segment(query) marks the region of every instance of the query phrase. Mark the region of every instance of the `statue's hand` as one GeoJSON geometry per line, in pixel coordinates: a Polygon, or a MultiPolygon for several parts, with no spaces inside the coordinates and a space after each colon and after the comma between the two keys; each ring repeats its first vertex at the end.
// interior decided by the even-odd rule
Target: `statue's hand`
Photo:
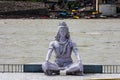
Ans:
{"type": "Polygon", "coordinates": [[[82,65],[82,61],[80,60],[78,60],[79,67],[80,66],[82,65]]]}
{"type": "Polygon", "coordinates": [[[83,74],[83,65],[81,60],[78,60],[78,61],[80,68],[80,70],[83,74]]]}
{"type": "Polygon", "coordinates": [[[50,61],[46,60],[45,63],[48,63],[50,61]]]}
{"type": "Polygon", "coordinates": [[[77,63],[82,64],[82,61],[80,60],[77,61],[79,62],[77,63]]]}

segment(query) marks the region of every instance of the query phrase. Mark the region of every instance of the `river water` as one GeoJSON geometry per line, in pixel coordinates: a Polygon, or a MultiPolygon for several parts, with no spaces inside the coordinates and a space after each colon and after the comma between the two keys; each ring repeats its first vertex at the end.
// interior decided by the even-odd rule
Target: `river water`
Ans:
{"type": "MultiPolygon", "coordinates": [[[[16,64],[35,63],[41,63],[45,61],[46,54],[48,50],[48,46],[50,42],[50,41],[54,40],[54,38],[57,32],[58,28],[58,23],[62,21],[65,21],[68,25],[70,32],[72,41],[76,42],[83,64],[120,64],[120,57],[119,59],[120,53],[120,19],[67,19],[63,20],[55,19],[1,19],[0,22],[0,64],[16,64]]],[[[77,60],[73,52],[72,57],[75,62],[77,60]]],[[[51,58],[51,61],[54,61],[54,52],[51,58]]]]}

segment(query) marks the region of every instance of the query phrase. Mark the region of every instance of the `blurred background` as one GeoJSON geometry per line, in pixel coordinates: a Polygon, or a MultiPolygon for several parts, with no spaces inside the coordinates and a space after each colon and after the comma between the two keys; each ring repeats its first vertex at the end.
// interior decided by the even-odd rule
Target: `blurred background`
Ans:
{"type": "Polygon", "coordinates": [[[0,18],[30,18],[35,19],[33,18],[44,19],[53,19],[66,18],[79,19],[84,18],[88,19],[101,18],[120,18],[120,0],[8,0],[0,0],[0,18]]]}

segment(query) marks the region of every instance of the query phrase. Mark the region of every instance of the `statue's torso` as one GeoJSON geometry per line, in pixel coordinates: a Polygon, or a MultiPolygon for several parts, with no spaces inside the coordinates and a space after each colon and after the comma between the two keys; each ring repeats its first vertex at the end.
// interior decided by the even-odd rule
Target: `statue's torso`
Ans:
{"type": "Polygon", "coordinates": [[[55,52],[56,58],[55,62],[58,64],[60,64],[60,65],[64,63],[67,65],[67,64],[71,64],[72,62],[72,58],[71,57],[73,46],[71,41],[70,43],[70,41],[63,44],[59,43],[58,41],[54,41],[53,44],[53,48],[55,52]]]}

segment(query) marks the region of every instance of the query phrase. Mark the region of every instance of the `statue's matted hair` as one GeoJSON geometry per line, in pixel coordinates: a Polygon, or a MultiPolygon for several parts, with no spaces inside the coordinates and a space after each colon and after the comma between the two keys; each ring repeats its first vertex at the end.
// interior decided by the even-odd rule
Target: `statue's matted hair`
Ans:
{"type": "Polygon", "coordinates": [[[55,35],[55,40],[59,41],[60,37],[61,37],[60,34],[60,30],[62,29],[66,29],[67,33],[65,37],[66,39],[70,39],[70,37],[69,28],[68,28],[66,23],[65,22],[61,22],[60,24],[59,22],[59,29],[56,36],[55,35]]]}

